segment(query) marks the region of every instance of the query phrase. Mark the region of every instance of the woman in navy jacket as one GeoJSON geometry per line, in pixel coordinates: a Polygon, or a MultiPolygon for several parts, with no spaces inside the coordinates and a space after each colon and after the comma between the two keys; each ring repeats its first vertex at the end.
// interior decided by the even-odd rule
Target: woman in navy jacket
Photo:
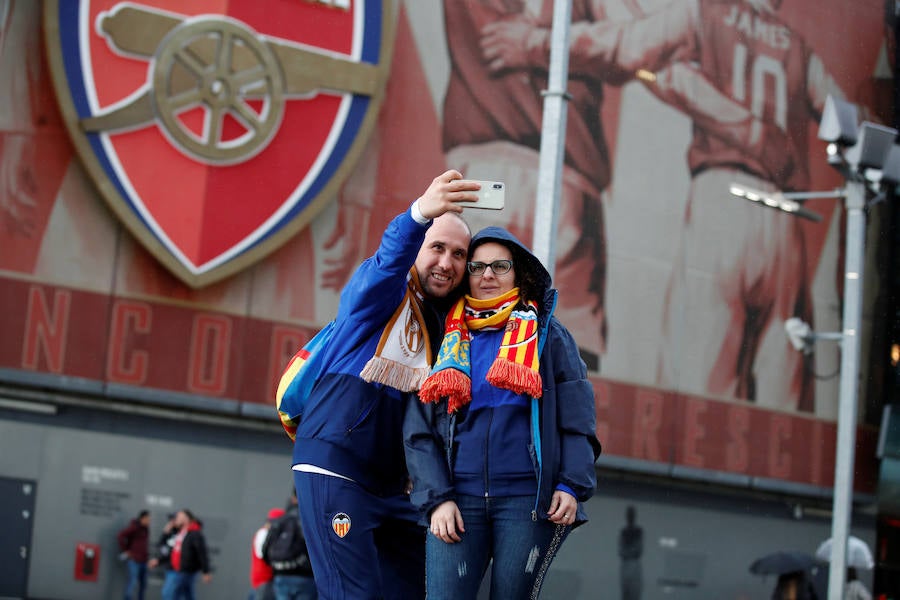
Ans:
{"type": "Polygon", "coordinates": [[[549,273],[522,243],[501,227],[488,227],[474,236],[469,249],[469,292],[449,313],[441,351],[432,374],[407,409],[404,426],[405,450],[412,486],[411,497],[429,528],[426,556],[427,598],[475,598],[489,563],[492,559],[491,598],[537,598],[547,569],[571,528],[588,520],[581,504],[592,496],[596,483],[594,463],[601,449],[595,434],[594,393],[572,336],[552,314],[557,298],[549,273]]]}

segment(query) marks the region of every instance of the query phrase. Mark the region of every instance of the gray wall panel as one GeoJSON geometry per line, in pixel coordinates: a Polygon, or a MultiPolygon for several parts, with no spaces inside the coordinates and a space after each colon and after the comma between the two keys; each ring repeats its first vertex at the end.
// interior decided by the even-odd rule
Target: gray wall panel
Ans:
{"type": "MultiPolygon", "coordinates": [[[[27,477],[38,481],[28,595],[47,600],[84,600],[119,596],[124,585],[124,566],[117,561],[116,532],[143,507],[152,511],[151,537],[156,540],[168,513],[187,506],[204,522],[215,571],[211,585],[197,584],[199,599],[243,600],[248,590],[250,540],[270,507],[284,505],[291,490],[290,443],[279,430],[256,432],[122,414],[97,413],[69,407],[64,416],[34,416],[14,420],[0,412],[0,477],[27,477]],[[79,541],[101,545],[98,582],[74,582],[75,546],[79,541]]],[[[642,562],[645,600],[673,598],[767,600],[776,581],[749,574],[749,564],[759,556],[782,548],[813,552],[819,542],[830,535],[830,520],[817,515],[794,520],[790,501],[716,486],[656,479],[641,481],[602,471],[598,493],[586,506],[592,521],[571,533],[550,571],[542,598],[619,598],[619,565],[617,540],[627,505],[635,505],[645,538],[642,562]],[[665,585],[665,579],[694,580],[694,587],[665,585]]],[[[854,516],[854,533],[872,544],[875,536],[872,516],[854,516]]],[[[153,577],[149,597],[157,597],[161,579],[153,577]]],[[[871,586],[871,575],[863,572],[864,581],[871,586]]],[[[808,498],[791,502],[816,502],[808,498]]]]}
{"type": "MultiPolygon", "coordinates": [[[[573,532],[563,546],[549,574],[542,598],[620,598],[619,561],[617,550],[619,531],[624,526],[626,506],[633,505],[637,511],[637,524],[644,529],[643,578],[643,600],[666,599],[723,599],[769,600],[777,578],[752,575],[748,567],[758,557],[779,550],[798,550],[813,554],[820,542],[830,536],[831,521],[826,517],[806,515],[799,519],[792,518],[792,505],[751,495],[723,494],[712,487],[699,487],[684,491],[664,486],[601,480],[599,490],[586,506],[591,522],[573,532]],[[665,579],[696,580],[696,587],[665,585],[665,579]]],[[[856,514],[852,533],[868,542],[874,548],[875,534],[873,518],[856,514]]],[[[860,577],[871,591],[871,572],[860,572],[860,577]]]]}
{"type": "Polygon", "coordinates": [[[0,473],[9,478],[37,479],[40,474],[43,448],[42,440],[45,432],[40,429],[24,427],[18,422],[0,419],[0,446],[3,450],[0,454],[0,473]]]}

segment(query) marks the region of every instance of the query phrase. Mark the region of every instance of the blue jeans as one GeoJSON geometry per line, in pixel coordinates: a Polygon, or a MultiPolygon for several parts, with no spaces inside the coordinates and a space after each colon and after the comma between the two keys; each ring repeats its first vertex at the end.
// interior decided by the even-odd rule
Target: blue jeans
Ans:
{"type": "Polygon", "coordinates": [[[317,600],[317,594],[315,580],[311,577],[296,575],[275,575],[273,579],[273,587],[276,600],[317,600]]]}
{"type": "Polygon", "coordinates": [[[170,570],[167,572],[161,592],[162,600],[195,600],[194,587],[194,581],[196,577],[196,573],[179,572],[170,570]]]}
{"type": "Polygon", "coordinates": [[[139,563],[130,559],[127,561],[128,575],[128,581],[125,589],[124,596],[124,600],[132,600],[134,591],[137,590],[137,599],[144,600],[147,576],[147,567],[146,563],[139,563]]]}
{"type": "Polygon", "coordinates": [[[431,600],[454,600],[475,599],[489,563],[493,559],[490,596],[494,600],[513,600],[521,598],[537,598],[545,576],[553,559],[570,530],[568,526],[556,525],[545,519],[531,520],[535,500],[533,496],[521,496],[494,498],[459,496],[456,501],[463,519],[465,532],[460,534],[461,542],[449,544],[429,533],[426,544],[426,576],[427,598],[431,600]]]}
{"type": "Polygon", "coordinates": [[[249,600],[275,600],[275,598],[272,581],[268,581],[260,585],[252,591],[248,599],[249,600]]]}

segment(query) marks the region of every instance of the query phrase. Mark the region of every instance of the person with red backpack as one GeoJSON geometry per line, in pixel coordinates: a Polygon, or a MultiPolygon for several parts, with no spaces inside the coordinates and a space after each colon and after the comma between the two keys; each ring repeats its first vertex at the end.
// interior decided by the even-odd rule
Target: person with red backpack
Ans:
{"type": "Polygon", "coordinates": [[[255,532],[251,546],[250,580],[252,591],[248,600],[274,600],[275,596],[272,587],[272,582],[274,574],[272,567],[266,562],[263,556],[263,551],[272,523],[284,515],[285,511],[280,508],[273,508],[268,511],[266,522],[255,532]]]}

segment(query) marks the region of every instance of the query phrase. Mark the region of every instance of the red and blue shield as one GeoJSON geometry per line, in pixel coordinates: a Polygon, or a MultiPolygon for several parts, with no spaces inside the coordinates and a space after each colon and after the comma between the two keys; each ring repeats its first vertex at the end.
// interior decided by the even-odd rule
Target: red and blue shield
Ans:
{"type": "Polygon", "coordinates": [[[44,23],[49,60],[62,112],[80,158],[110,207],[150,252],[185,283],[197,288],[226,277],[268,254],[308,223],[335,195],[363,147],[377,115],[390,62],[394,26],[390,0],[48,0],[44,23]]]}

